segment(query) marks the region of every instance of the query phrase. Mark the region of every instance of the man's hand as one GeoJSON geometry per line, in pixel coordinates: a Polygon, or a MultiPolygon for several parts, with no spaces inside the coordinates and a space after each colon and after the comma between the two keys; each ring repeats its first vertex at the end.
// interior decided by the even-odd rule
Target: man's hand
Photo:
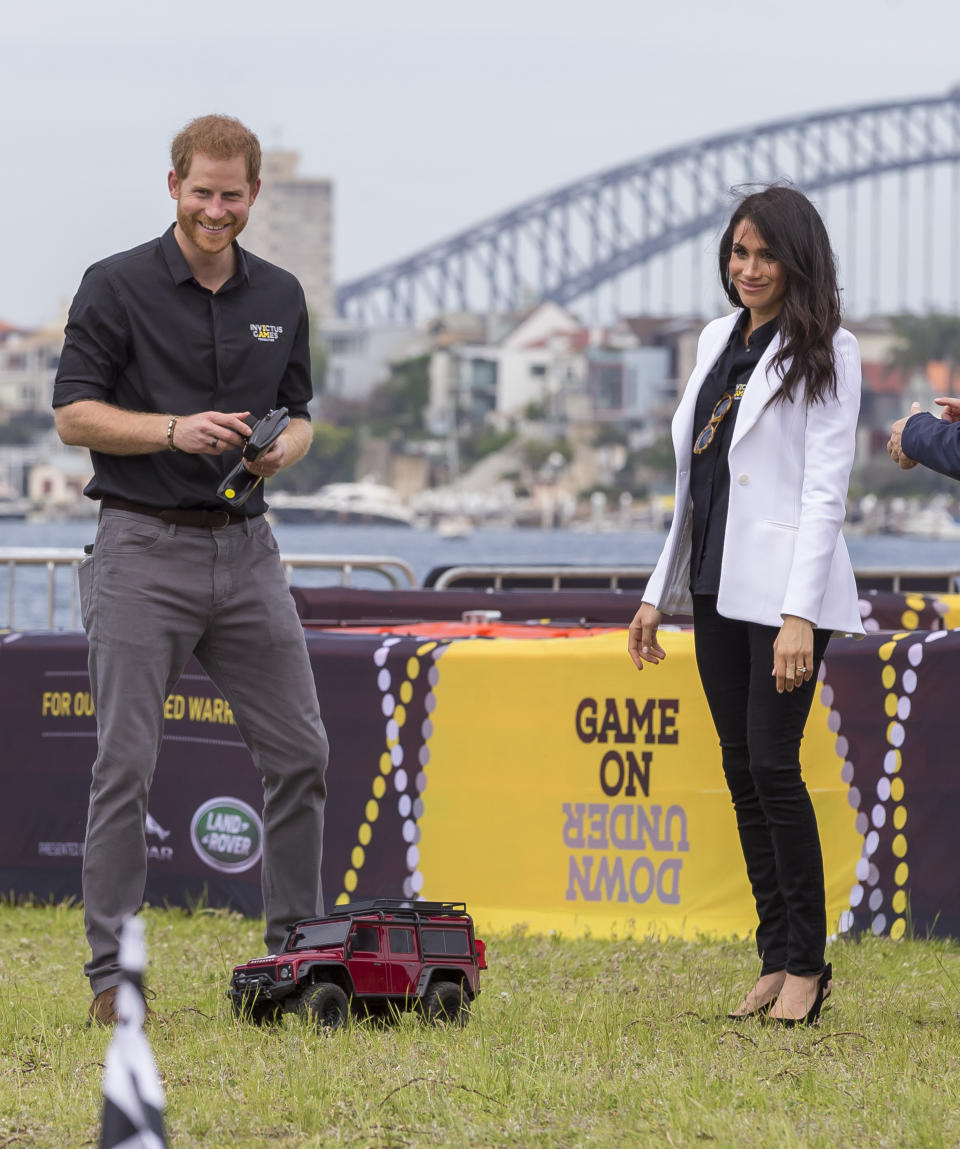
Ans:
{"type": "Polygon", "coordinates": [[[951,397],[936,398],[934,402],[944,408],[941,414],[941,419],[950,423],[954,423],[960,421],[960,399],[951,397]]]}
{"type": "Polygon", "coordinates": [[[244,445],[252,428],[244,421],[251,412],[222,413],[215,411],[207,411],[196,414],[178,417],[173,436],[173,446],[178,451],[195,454],[219,455],[244,445]]]}
{"type": "Polygon", "coordinates": [[[244,420],[250,412],[223,413],[212,411],[183,415],[130,411],[99,400],[86,399],[70,403],[55,410],[56,428],[64,443],[118,456],[132,456],[173,450],[194,454],[218,455],[244,445],[251,429],[244,420]],[[171,418],[176,418],[171,441],[169,431],[171,418]]]}
{"type": "Polygon", "coordinates": [[[657,642],[657,632],[662,619],[662,613],[650,604],[642,603],[629,627],[628,636],[628,651],[637,669],[642,670],[645,661],[655,665],[667,655],[657,642]]]}
{"type": "Polygon", "coordinates": [[[253,474],[265,478],[270,478],[284,468],[292,465],[304,457],[312,442],[313,434],[311,422],[302,418],[292,418],[288,425],[274,443],[254,462],[243,460],[244,467],[253,474]]]}
{"type": "Polygon", "coordinates": [[[253,463],[243,459],[244,467],[253,474],[265,478],[270,478],[287,465],[287,445],[284,441],[284,437],[282,433],[275,442],[253,463]]]}
{"type": "MultiPolygon", "coordinates": [[[[919,402],[913,402],[909,415],[893,423],[891,430],[891,435],[887,445],[888,452],[893,460],[904,470],[909,469],[917,465],[915,461],[911,459],[903,453],[901,445],[901,438],[904,427],[909,418],[921,411],[921,406],[919,402]]],[[[960,418],[960,402],[958,404],[957,414],[960,418]]],[[[959,402],[956,400],[946,400],[943,402],[959,402]]],[[[942,418],[948,418],[945,413],[942,418]]]]}

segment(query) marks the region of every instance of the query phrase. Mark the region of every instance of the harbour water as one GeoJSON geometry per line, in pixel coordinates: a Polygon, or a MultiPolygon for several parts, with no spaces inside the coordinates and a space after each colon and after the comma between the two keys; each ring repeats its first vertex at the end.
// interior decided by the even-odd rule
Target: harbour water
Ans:
{"type": "MultiPolygon", "coordinates": [[[[274,529],[282,554],[389,556],[402,559],[412,567],[420,583],[434,567],[465,564],[530,564],[653,565],[666,535],[650,530],[616,530],[606,531],[521,529],[501,530],[477,528],[465,538],[444,538],[434,531],[392,526],[276,523],[274,529]]],[[[853,534],[847,540],[854,566],[897,570],[960,568],[960,541],[910,536],[853,534]]],[[[96,523],[91,520],[56,523],[3,522],[0,526],[0,547],[75,548],[80,555],[83,545],[93,540],[96,523]]],[[[46,625],[46,571],[19,572],[15,625],[24,629],[46,625]]],[[[61,573],[56,595],[59,607],[68,611],[71,592],[66,571],[61,573]]],[[[0,626],[7,622],[7,574],[0,566],[0,626]]],[[[354,586],[384,586],[382,578],[358,570],[350,580],[354,586]]],[[[336,582],[338,577],[331,572],[306,572],[298,576],[298,582],[336,582]]]]}

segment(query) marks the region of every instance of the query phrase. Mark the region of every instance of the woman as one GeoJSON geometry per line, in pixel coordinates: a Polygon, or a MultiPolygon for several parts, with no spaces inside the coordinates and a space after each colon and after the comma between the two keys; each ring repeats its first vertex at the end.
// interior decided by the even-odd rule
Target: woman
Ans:
{"type": "Polygon", "coordinates": [[[831,987],[831,968],[825,964],[826,916],[822,857],[815,815],[800,769],[799,748],[825,646],[832,631],[862,633],[854,576],[841,532],[849,474],[853,462],[861,378],[859,352],[853,335],[839,327],[841,307],[834,260],[823,221],[807,198],[791,187],[771,186],[740,201],[720,241],[719,268],[724,291],[737,311],[708,325],[700,337],[696,364],[671,427],[677,464],[675,516],[668,538],[629,630],[628,650],[639,670],[666,657],[656,635],[664,612],[693,612],[697,666],[722,748],[722,758],[759,919],[757,944],[762,963],[759,979],[730,1017],[765,1014],[786,1025],[814,1022],[831,987]]]}

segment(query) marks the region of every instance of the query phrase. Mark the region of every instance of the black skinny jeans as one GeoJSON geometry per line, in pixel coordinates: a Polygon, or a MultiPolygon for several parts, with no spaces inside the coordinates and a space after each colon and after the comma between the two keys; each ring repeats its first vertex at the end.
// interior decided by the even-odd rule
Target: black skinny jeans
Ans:
{"type": "Polygon", "coordinates": [[[801,773],[799,751],[805,724],[814,695],[817,673],[830,636],[827,630],[814,630],[814,678],[790,692],[777,693],[772,668],[777,628],[725,618],[716,613],[716,596],[694,595],[694,637],[698,669],[720,742],[723,768],[736,813],[738,830],[759,919],[756,937],[763,975],[783,970],[800,976],[818,974],[824,967],[826,916],[822,853],[814,809],[801,773]]]}

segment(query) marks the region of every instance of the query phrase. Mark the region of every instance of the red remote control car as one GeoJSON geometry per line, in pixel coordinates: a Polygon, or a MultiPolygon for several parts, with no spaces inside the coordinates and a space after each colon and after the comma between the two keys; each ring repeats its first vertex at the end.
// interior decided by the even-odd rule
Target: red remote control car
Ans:
{"type": "Polygon", "coordinates": [[[289,927],[281,952],[234,967],[229,993],[237,1017],[259,1024],[278,1020],[285,1010],[308,1014],[319,1026],[340,1027],[351,1013],[388,1019],[392,1012],[416,1009],[428,1020],[465,1024],[478,989],[478,970],[486,968],[484,942],[475,936],[473,922],[463,903],[378,898],[339,906],[325,917],[298,921],[289,927]]]}

